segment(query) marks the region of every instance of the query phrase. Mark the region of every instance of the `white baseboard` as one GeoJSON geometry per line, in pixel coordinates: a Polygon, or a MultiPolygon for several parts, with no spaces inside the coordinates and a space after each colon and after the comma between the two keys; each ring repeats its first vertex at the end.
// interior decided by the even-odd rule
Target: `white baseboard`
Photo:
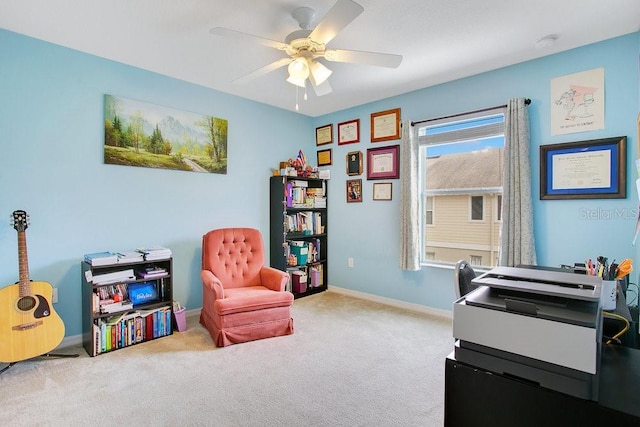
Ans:
{"type": "Polygon", "coordinates": [[[329,285],[328,287],[328,291],[337,293],[353,297],[379,303],[399,308],[418,312],[452,320],[452,312],[450,311],[433,308],[418,304],[406,302],[370,294],[329,285]]]}

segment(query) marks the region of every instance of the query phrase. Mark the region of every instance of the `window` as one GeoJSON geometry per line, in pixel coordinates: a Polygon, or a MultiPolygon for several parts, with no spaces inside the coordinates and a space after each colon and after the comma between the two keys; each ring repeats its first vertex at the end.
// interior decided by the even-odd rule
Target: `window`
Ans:
{"type": "Polygon", "coordinates": [[[482,221],[484,218],[484,200],[483,196],[471,196],[471,209],[470,216],[471,220],[478,221],[482,221]]]}
{"type": "Polygon", "coordinates": [[[426,197],[425,208],[425,224],[428,225],[432,225],[434,224],[433,219],[433,211],[434,197],[430,197],[428,196],[426,197]]]}
{"type": "Polygon", "coordinates": [[[418,129],[420,149],[419,165],[420,181],[420,207],[423,217],[421,227],[422,251],[421,258],[423,263],[453,264],[461,259],[468,259],[474,265],[485,267],[495,266],[499,249],[500,223],[495,222],[501,220],[503,159],[504,155],[504,116],[502,107],[494,110],[424,122],[418,129]],[[437,197],[438,221],[434,222],[434,209],[437,197]]]}

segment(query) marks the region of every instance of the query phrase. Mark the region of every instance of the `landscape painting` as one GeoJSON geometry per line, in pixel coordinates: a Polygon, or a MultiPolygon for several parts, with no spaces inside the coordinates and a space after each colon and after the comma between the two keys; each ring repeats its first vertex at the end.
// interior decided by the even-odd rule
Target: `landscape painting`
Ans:
{"type": "Polygon", "coordinates": [[[228,120],[169,108],[105,94],[104,107],[104,162],[110,164],[227,174],[227,138],[228,120]]]}

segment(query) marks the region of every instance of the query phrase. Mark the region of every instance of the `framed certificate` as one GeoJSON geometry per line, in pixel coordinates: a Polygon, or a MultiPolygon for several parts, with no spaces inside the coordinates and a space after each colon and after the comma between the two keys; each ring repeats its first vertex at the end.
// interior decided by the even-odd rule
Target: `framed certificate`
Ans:
{"type": "Polygon", "coordinates": [[[399,139],[401,135],[400,128],[400,108],[392,109],[371,114],[371,142],[378,142],[399,139]]]}
{"type": "Polygon", "coordinates": [[[578,142],[545,145],[540,146],[540,200],[559,199],[593,199],[626,198],[626,136],[578,142]]]}
{"type": "Polygon", "coordinates": [[[392,182],[386,182],[384,183],[373,183],[373,200],[392,200],[392,182]]]}
{"type": "Polygon", "coordinates": [[[319,167],[322,166],[327,166],[332,165],[332,149],[326,149],[324,150],[319,150],[317,153],[317,164],[319,167]]]}
{"type": "Polygon", "coordinates": [[[362,174],[363,165],[362,156],[362,151],[355,151],[349,152],[346,156],[346,171],[347,175],[351,176],[358,175],[362,174]]]}
{"type": "Polygon", "coordinates": [[[359,130],[360,124],[360,120],[356,119],[351,121],[343,122],[338,124],[338,144],[340,145],[354,143],[359,142],[360,138],[360,134],[359,130]]]}
{"type": "Polygon", "coordinates": [[[324,126],[318,127],[316,129],[316,145],[318,146],[333,143],[332,136],[332,130],[333,124],[329,124],[324,126]]]}
{"type": "Polygon", "coordinates": [[[386,147],[367,149],[367,180],[386,179],[395,179],[399,178],[399,145],[395,145],[386,147]]]}

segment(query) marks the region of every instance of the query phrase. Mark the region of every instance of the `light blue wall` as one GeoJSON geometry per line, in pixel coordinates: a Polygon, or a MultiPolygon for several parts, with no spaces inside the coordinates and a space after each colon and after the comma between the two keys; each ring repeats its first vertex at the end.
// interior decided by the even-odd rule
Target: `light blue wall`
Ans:
{"type": "Polygon", "coordinates": [[[157,243],[173,249],[175,298],[190,308],[200,307],[202,302],[199,275],[201,235],[208,230],[223,226],[249,226],[258,228],[268,237],[268,177],[280,160],[295,156],[300,148],[312,147],[314,143],[311,118],[121,64],[0,30],[0,216],[5,219],[0,221],[0,287],[18,281],[17,234],[9,224],[9,216],[16,209],[25,209],[31,215],[31,224],[26,231],[31,279],[49,282],[59,289],[59,302],[54,307],[65,323],[67,337],[81,333],[80,262],[84,253],[106,250],[125,250],[157,243]],[[103,164],[103,97],[104,93],[228,119],[228,173],[224,175],[108,165],[103,164]]]}
{"type": "Polygon", "coordinates": [[[386,145],[369,143],[369,113],[400,107],[403,119],[418,120],[503,104],[511,97],[529,97],[531,124],[535,221],[539,263],[555,265],[604,254],[620,259],[638,255],[630,243],[636,219],[632,218],[581,220],[580,209],[633,209],[638,206],[633,165],[637,147],[635,122],[638,109],[638,66],[639,40],[638,33],[605,42],[426,89],[313,119],[135,68],[0,30],[0,213],[7,221],[0,221],[0,286],[17,281],[16,235],[7,218],[14,209],[26,209],[32,217],[27,234],[31,279],[48,281],[59,289],[60,301],[55,307],[65,322],[67,337],[81,333],[80,261],[84,253],[108,249],[124,250],[143,245],[159,244],[171,247],[175,257],[175,297],[190,308],[201,306],[201,287],[199,279],[200,237],[207,230],[222,226],[255,226],[268,236],[268,178],[271,168],[303,149],[308,159],[315,160],[314,128],[347,120],[361,119],[361,143],[321,147],[333,149],[332,177],[329,188],[330,285],[432,307],[449,310],[454,299],[451,270],[426,268],[419,272],[402,272],[398,266],[399,181],[394,181],[392,202],[371,201],[372,181],[364,181],[364,203],[345,203],[345,154],[350,151],[386,145]],[[102,160],[102,98],[105,93],[229,119],[229,164],[227,176],[107,165],[102,160]],[[538,147],[543,144],[593,139],[627,134],[629,147],[628,199],[611,201],[539,201],[538,147]],[[606,95],[606,130],[552,137],[549,128],[549,82],[551,78],[599,67],[605,67],[606,95]],[[354,268],[347,268],[348,257],[354,258],[354,268]]]}
{"type": "Polygon", "coordinates": [[[330,202],[330,283],[337,286],[399,300],[449,310],[454,297],[452,271],[440,268],[424,268],[418,272],[404,272],[398,268],[400,181],[393,180],[393,201],[372,201],[372,184],[363,173],[363,203],[346,203],[344,183],[348,177],[345,171],[345,154],[350,151],[359,150],[366,154],[368,148],[390,145],[400,142],[370,143],[370,113],[401,107],[402,118],[415,121],[505,104],[509,98],[528,97],[533,101],[528,108],[530,114],[534,223],[539,264],[556,266],[602,255],[612,259],[637,258],[637,251],[631,245],[635,224],[638,202],[635,186],[636,175],[634,165],[637,149],[636,116],[638,112],[638,33],[626,36],[414,92],[316,118],[314,127],[359,118],[361,122],[361,143],[333,146],[332,180],[330,202]],[[628,137],[627,199],[611,200],[539,201],[539,145],[586,140],[623,135],[628,137]],[[600,67],[605,67],[606,113],[606,126],[604,130],[556,136],[550,135],[550,79],[600,67]],[[354,268],[347,268],[348,257],[354,258],[354,268]],[[619,212],[621,216],[611,218],[611,212],[619,212]],[[599,219],[584,219],[594,213],[599,219]]]}

